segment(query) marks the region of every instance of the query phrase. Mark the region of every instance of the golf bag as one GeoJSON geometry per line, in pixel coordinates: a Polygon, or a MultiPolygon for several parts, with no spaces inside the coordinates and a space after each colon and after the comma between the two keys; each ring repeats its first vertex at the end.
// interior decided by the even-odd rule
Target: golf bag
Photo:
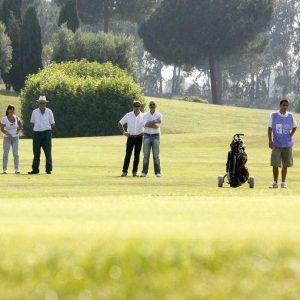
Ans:
{"type": "Polygon", "coordinates": [[[247,155],[245,151],[245,145],[243,141],[240,136],[243,136],[243,134],[235,134],[232,141],[230,145],[231,150],[228,153],[227,161],[226,166],[226,174],[228,179],[228,183],[229,183],[231,187],[238,187],[249,180],[249,173],[247,168],[245,165],[247,161],[247,155]]]}

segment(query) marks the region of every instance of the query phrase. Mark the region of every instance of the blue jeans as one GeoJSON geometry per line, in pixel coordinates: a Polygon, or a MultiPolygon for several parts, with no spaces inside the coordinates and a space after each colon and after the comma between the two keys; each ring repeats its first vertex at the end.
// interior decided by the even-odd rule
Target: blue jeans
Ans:
{"type": "Polygon", "coordinates": [[[153,157],[154,165],[154,170],[155,174],[157,174],[161,173],[160,166],[160,160],[159,156],[160,146],[160,135],[158,134],[154,134],[152,135],[144,133],[143,150],[144,155],[143,164],[143,168],[142,173],[147,174],[148,172],[149,164],[149,160],[151,149],[152,148],[153,157]]]}
{"type": "Polygon", "coordinates": [[[12,147],[13,154],[14,160],[14,167],[15,171],[19,171],[19,159],[18,150],[19,140],[19,136],[13,137],[12,138],[3,136],[3,171],[7,171],[8,161],[8,157],[11,145],[12,147]]]}

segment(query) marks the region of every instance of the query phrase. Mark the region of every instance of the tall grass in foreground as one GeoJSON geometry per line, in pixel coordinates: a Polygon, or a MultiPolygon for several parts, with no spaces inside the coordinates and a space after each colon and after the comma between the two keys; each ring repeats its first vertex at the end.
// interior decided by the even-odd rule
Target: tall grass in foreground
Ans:
{"type": "Polygon", "coordinates": [[[273,244],[250,241],[219,241],[208,243],[196,240],[158,240],[140,239],[111,241],[107,240],[96,242],[80,237],[77,241],[59,240],[55,245],[36,241],[28,248],[29,241],[23,241],[17,252],[2,256],[0,264],[1,283],[1,299],[146,299],[270,299],[298,299],[300,291],[299,280],[300,248],[294,244],[285,243],[273,244]]]}

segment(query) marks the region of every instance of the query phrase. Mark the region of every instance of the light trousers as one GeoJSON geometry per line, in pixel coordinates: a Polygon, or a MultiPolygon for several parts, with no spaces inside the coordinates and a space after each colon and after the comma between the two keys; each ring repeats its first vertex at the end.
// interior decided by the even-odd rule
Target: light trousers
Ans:
{"type": "Polygon", "coordinates": [[[19,140],[19,136],[15,136],[17,137],[3,137],[3,171],[7,171],[8,161],[8,157],[10,149],[11,146],[12,148],[14,160],[14,167],[15,171],[19,171],[19,157],[18,152],[19,140]]]}

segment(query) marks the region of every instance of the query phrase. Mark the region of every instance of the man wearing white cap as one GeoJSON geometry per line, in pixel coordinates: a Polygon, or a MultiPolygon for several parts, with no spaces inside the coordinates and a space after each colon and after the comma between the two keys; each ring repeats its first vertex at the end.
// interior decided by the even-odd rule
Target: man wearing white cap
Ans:
{"type": "Polygon", "coordinates": [[[32,166],[32,171],[28,172],[28,174],[38,174],[39,172],[40,159],[41,149],[42,148],[45,154],[46,162],[46,173],[51,175],[52,169],[52,156],[51,152],[52,144],[52,135],[51,130],[54,128],[55,124],[53,113],[50,109],[46,107],[47,102],[48,102],[45,96],[40,96],[38,100],[39,107],[32,112],[31,118],[30,122],[33,129],[33,152],[34,156],[32,166]]]}

